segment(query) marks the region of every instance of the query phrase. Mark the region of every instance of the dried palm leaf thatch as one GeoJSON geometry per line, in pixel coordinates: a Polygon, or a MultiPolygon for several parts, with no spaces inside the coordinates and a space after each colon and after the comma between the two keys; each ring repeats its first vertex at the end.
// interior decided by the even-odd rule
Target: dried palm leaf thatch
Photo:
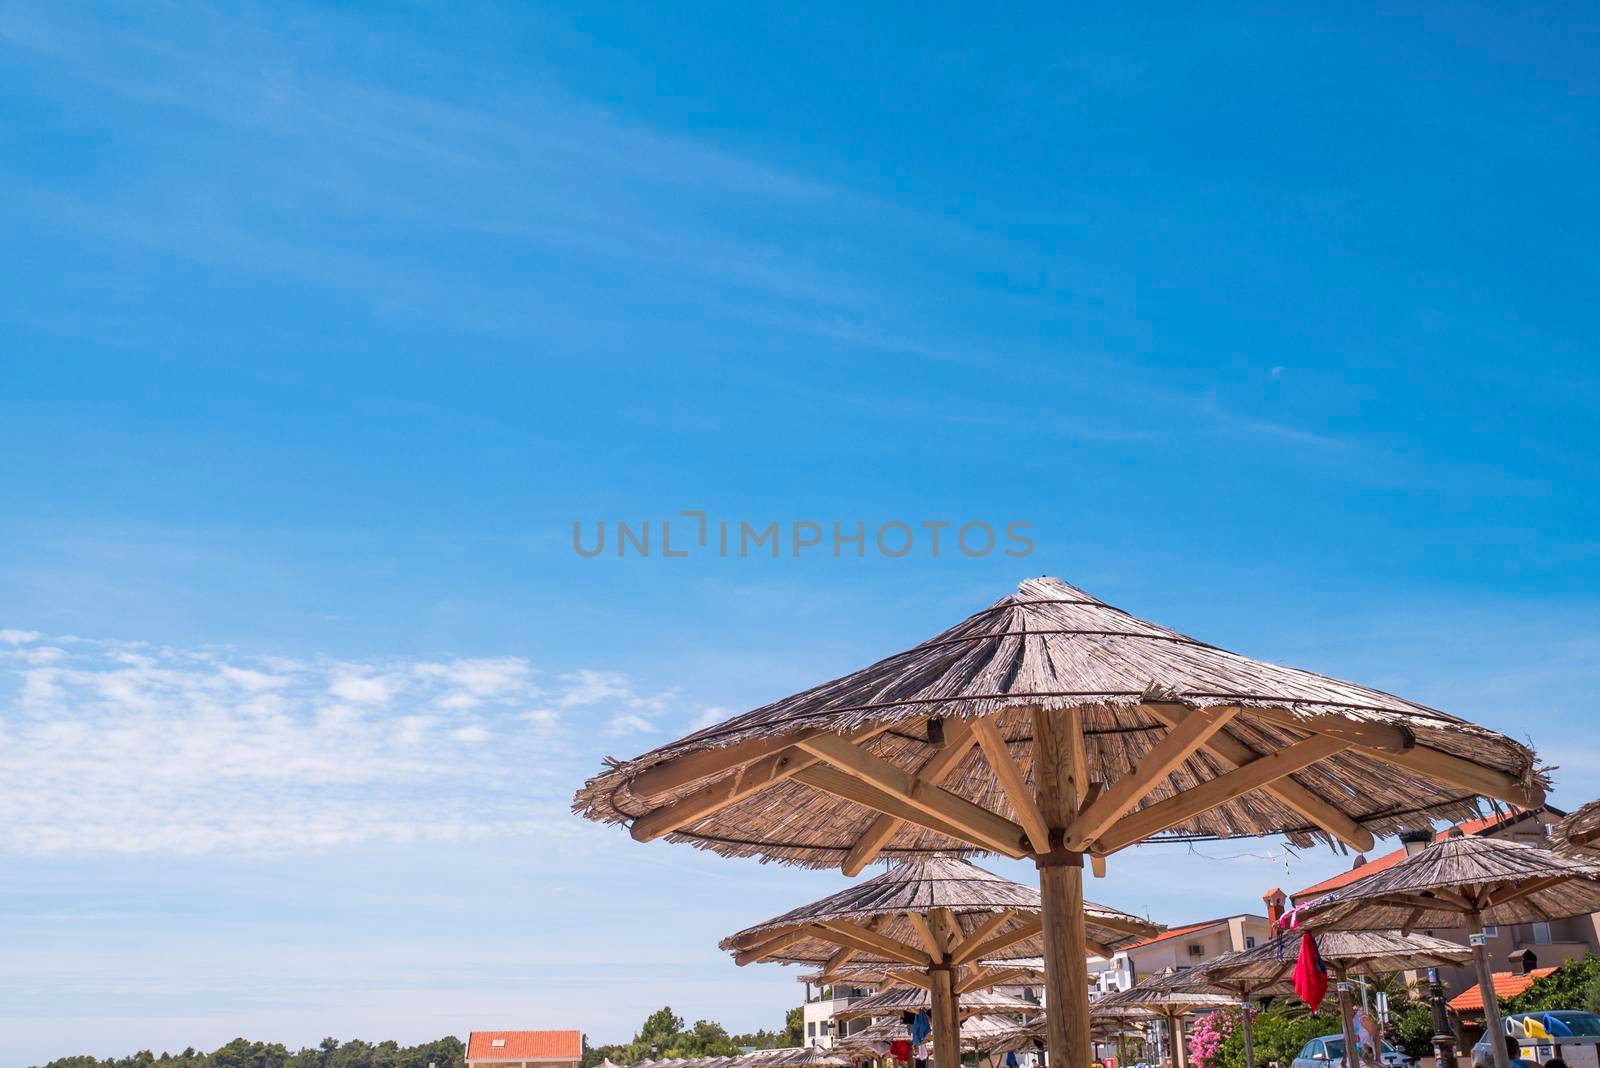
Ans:
{"type": "MultiPolygon", "coordinates": [[[[903,965],[884,962],[858,962],[853,959],[826,972],[808,972],[796,977],[797,981],[820,986],[834,983],[872,985],[884,983],[889,972],[901,969],[903,965]]],[[[996,985],[1005,986],[1024,985],[1041,981],[1045,973],[1045,964],[1042,957],[986,958],[977,962],[977,968],[1003,972],[1014,976],[996,985]]]]}
{"type": "MultiPolygon", "coordinates": [[[[925,937],[919,921],[940,909],[950,914],[962,939],[981,929],[985,945],[1029,927],[1033,932],[985,959],[1009,966],[1011,957],[1029,960],[1042,969],[1042,935],[1037,932],[1041,904],[1038,890],[1003,878],[957,857],[934,856],[899,862],[881,874],[822,899],[746,929],[722,941],[721,948],[745,958],[763,944],[795,934],[812,933],[762,954],[760,959],[783,963],[813,964],[834,961],[840,949],[835,933],[815,926],[826,922],[869,926],[873,933],[916,948],[925,937]]],[[[1109,907],[1085,901],[1084,912],[1089,940],[1110,951],[1159,933],[1161,926],[1109,907]]],[[[865,949],[852,955],[850,964],[905,967],[907,963],[865,949]]]]}
{"type": "Polygon", "coordinates": [[[1182,974],[1174,970],[1153,975],[1127,989],[1104,995],[1091,1004],[1091,1017],[1098,1010],[1116,1010],[1134,1008],[1165,1014],[1181,1014],[1237,1005],[1237,999],[1225,994],[1185,988],[1182,983],[1182,974]]]}
{"type": "Polygon", "coordinates": [[[760,1050],[734,1058],[722,1068],[847,1068],[851,1063],[849,1058],[819,1047],[807,1046],[803,1047],[760,1050]]]}
{"type": "Polygon", "coordinates": [[[1560,820],[1550,828],[1550,837],[1553,851],[1559,854],[1589,861],[1600,860],[1600,801],[1591,801],[1560,820]]]}
{"type": "MultiPolygon", "coordinates": [[[[1003,779],[987,758],[992,746],[974,745],[975,719],[989,717],[1023,782],[1033,789],[1033,709],[1070,714],[1080,721],[1087,781],[1112,788],[1188,716],[1226,720],[1121,812],[1141,812],[1299,744],[1291,772],[1238,794],[1215,786],[1216,804],[1172,819],[1173,805],[1086,845],[1102,855],[1152,836],[1183,839],[1285,834],[1298,844],[1339,839],[1366,849],[1373,835],[1394,834],[1426,818],[1463,819],[1477,815],[1479,796],[1532,806],[1541,802],[1548,779],[1527,747],[1490,730],[1375,689],[1238,655],[1132,616],[1054,578],[1038,578],[931,639],[850,674],[746,713],[626,761],[613,761],[576,794],[574,811],[601,822],[628,824],[642,841],[664,836],[719,852],[815,867],[840,866],[882,813],[828,786],[835,767],[811,751],[844,735],[872,759],[913,774],[945,755],[938,782],[947,791],[1010,820],[1016,817],[1003,779]]],[[[902,819],[869,855],[899,857],[974,849],[973,839],[924,820],[902,819]]]]}
{"type": "Polygon", "coordinates": [[[1444,928],[1460,925],[1462,918],[1476,916],[1484,923],[1502,925],[1541,922],[1600,911],[1600,865],[1563,856],[1530,844],[1497,838],[1456,835],[1437,842],[1384,870],[1375,873],[1300,909],[1301,922],[1314,928],[1348,930],[1444,928]]]}
{"type": "MultiPolygon", "coordinates": [[[[1359,974],[1384,974],[1438,967],[1465,965],[1472,957],[1467,947],[1432,936],[1419,934],[1403,935],[1397,930],[1327,931],[1316,938],[1321,959],[1336,971],[1359,974]]],[[[1187,973],[1193,982],[1206,983],[1231,991],[1249,986],[1289,985],[1302,943],[1299,934],[1283,935],[1250,949],[1224,954],[1187,973]]]]}
{"type": "MultiPolygon", "coordinates": [[[[856,1019],[899,1014],[905,1012],[931,1011],[932,995],[926,988],[901,986],[852,1002],[833,1014],[836,1019],[856,1019]]],[[[1032,1014],[1041,1010],[1036,1002],[991,991],[970,991],[959,996],[958,1007],[961,1017],[998,1013],[1032,1014]]]]}

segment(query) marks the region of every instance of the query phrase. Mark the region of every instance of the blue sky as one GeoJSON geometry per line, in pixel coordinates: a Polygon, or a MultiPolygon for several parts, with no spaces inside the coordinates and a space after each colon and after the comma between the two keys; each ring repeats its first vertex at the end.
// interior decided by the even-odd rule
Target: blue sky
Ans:
{"type": "MultiPolygon", "coordinates": [[[[1037,573],[1056,574],[1137,613],[1241,651],[1376,684],[1532,740],[1555,765],[1563,805],[1600,794],[1595,744],[1597,523],[1596,17],[1585,7],[1397,7],[1370,21],[1290,8],[1083,10],[973,25],[969,13],[716,5],[626,14],[549,5],[218,6],[172,3],[134,9],[0,4],[0,208],[8,265],[0,303],[0,1021],[0,1065],[257,1037],[422,1037],[494,1026],[573,1026],[616,1040],[660,1003],[740,1029],[777,1023],[795,991],[782,969],[734,969],[713,948],[720,935],[835,887],[839,877],[718,860],[575,822],[570,792],[608,753],[625,755],[919,641],[1037,573]],[[655,521],[695,508],[736,523],[1027,522],[1033,555],[580,558],[572,549],[573,521],[655,521]]],[[[1119,860],[1091,896],[1171,922],[1253,906],[1268,885],[1301,886],[1348,862],[1263,842],[1146,850],[1119,860]]]]}

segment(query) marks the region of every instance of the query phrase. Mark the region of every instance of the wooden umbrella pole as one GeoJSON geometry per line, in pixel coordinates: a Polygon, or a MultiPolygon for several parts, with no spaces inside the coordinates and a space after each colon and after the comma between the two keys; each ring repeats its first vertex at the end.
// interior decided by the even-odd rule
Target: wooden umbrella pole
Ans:
{"type": "Polygon", "coordinates": [[[1356,1040],[1353,1017],[1353,1008],[1348,987],[1347,973],[1342,967],[1335,970],[1337,1001],[1345,1043],[1344,1068],[1360,1068],[1359,1045],[1356,1040]]]}
{"type": "Polygon", "coordinates": [[[1168,1012],[1169,1038],[1172,1048],[1173,1068],[1188,1068],[1188,1057],[1180,1013],[1174,1012],[1168,1012]]]}
{"type": "Polygon", "coordinates": [[[946,962],[930,967],[929,974],[932,985],[932,1034],[934,1049],[934,1061],[936,1068],[960,1068],[960,1023],[954,987],[954,968],[946,962]]]}
{"type": "Polygon", "coordinates": [[[1481,912],[1474,910],[1469,915],[1469,940],[1473,942],[1472,949],[1485,1016],[1485,1029],[1496,1068],[1510,1068],[1510,1059],[1506,1048],[1505,1031],[1493,985],[1492,970],[1485,939],[1481,936],[1483,926],[1481,912]]]}
{"type": "Polygon", "coordinates": [[[1241,1006],[1242,1013],[1241,1024],[1246,1068],[1255,1068],[1253,1037],[1253,1026],[1251,1018],[1250,1003],[1248,999],[1241,999],[1241,1006]]]}
{"type": "Polygon", "coordinates": [[[1089,1053],[1089,1013],[1086,941],[1082,881],[1082,854],[1058,851],[1036,858],[1040,874],[1045,961],[1048,1042],[1052,1068],[1087,1068],[1089,1053]]]}

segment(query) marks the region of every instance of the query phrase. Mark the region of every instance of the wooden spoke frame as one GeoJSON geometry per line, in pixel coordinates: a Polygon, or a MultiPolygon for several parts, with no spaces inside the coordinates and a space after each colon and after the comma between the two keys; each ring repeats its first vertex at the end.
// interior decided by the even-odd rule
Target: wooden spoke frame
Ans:
{"type": "MultiPolygon", "coordinates": [[[[916,945],[894,940],[865,925],[835,922],[813,923],[740,948],[735,960],[746,964],[810,936],[830,940],[840,948],[824,970],[829,973],[858,953],[870,953],[909,966],[894,973],[907,983],[922,975],[932,993],[936,1040],[937,1068],[955,1068],[959,1054],[956,1000],[985,974],[975,962],[1042,932],[1045,946],[1049,1049],[1053,1068],[1086,1068],[1090,1052],[1085,953],[1110,954],[1086,939],[1082,881],[1085,856],[1101,875],[1105,857],[1259,790],[1326,834],[1357,850],[1371,850],[1375,837],[1344,812],[1293,777],[1327,757],[1350,751],[1483,796],[1523,805],[1540,800],[1516,777],[1416,743],[1408,731],[1393,724],[1332,716],[1300,716],[1283,709],[1224,704],[1195,708],[1176,702],[1148,701],[1139,708],[1167,728],[1137,763],[1113,783],[1091,783],[1081,709],[1012,708],[1031,719],[1031,783],[996,717],[950,719],[944,726],[944,743],[912,771],[870,751],[865,744],[888,727],[874,724],[844,735],[814,729],[693,753],[642,771],[633,788],[641,797],[661,796],[705,780],[704,784],[635,819],[630,832],[646,842],[676,830],[789,778],[863,807],[876,815],[842,861],[846,874],[858,874],[908,824],[1014,859],[1033,859],[1039,871],[1043,913],[1005,931],[1008,915],[996,915],[965,935],[947,913],[912,916],[916,945]],[[981,753],[1012,815],[1006,816],[977,804],[944,786],[975,749],[981,753]],[[1226,728],[1242,714],[1296,735],[1275,751],[1262,752],[1226,728]],[[1222,772],[1173,794],[1172,775],[1200,751],[1222,772]]],[[[1465,911],[1501,902],[1490,888],[1481,900],[1396,900],[1421,912],[1444,904],[1465,911]]]]}

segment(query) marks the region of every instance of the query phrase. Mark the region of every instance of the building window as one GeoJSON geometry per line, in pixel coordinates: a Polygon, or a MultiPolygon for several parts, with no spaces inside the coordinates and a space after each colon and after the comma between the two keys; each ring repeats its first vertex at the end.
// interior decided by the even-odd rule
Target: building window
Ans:
{"type": "Polygon", "coordinates": [[[1486,938],[1493,939],[1499,937],[1498,925],[1484,925],[1482,931],[1486,938]]]}
{"type": "Polygon", "coordinates": [[[1245,949],[1252,949],[1256,947],[1256,938],[1253,936],[1245,936],[1245,949]]]}
{"type": "Polygon", "coordinates": [[[1544,945],[1551,943],[1552,939],[1550,924],[1546,922],[1536,922],[1531,925],[1532,929],[1532,941],[1536,944],[1544,945]]]}
{"type": "Polygon", "coordinates": [[[816,1023],[813,1021],[807,1023],[807,1033],[808,1037],[816,1037],[817,1032],[816,1023]]]}

